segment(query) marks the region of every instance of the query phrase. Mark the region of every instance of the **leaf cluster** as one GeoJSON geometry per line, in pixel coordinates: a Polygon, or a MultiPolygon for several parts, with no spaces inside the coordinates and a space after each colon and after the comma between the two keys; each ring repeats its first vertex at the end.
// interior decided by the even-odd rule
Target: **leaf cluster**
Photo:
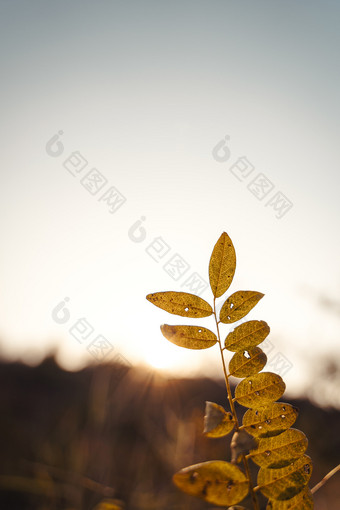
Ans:
{"type": "Polygon", "coordinates": [[[312,470],[312,460],[305,453],[308,441],[304,433],[292,427],[299,411],[289,403],[275,402],[281,398],[285,390],[285,383],[278,374],[262,371],[267,363],[267,356],[259,346],[268,336],[270,329],[266,321],[252,320],[240,324],[228,333],[223,343],[220,334],[220,324],[232,324],[245,317],[264,295],[260,292],[245,290],[235,292],[225,299],[219,314],[216,310],[216,300],[224,295],[231,285],[236,270],[236,256],[233,244],[229,236],[224,232],[215,244],[209,263],[209,279],[213,297],[213,306],[199,296],[182,292],[158,292],[147,295],[147,299],[156,306],[172,314],[190,318],[202,318],[214,316],[218,334],[202,326],[180,325],[161,325],[161,331],[164,337],[178,346],[190,349],[206,349],[219,344],[226,381],[230,412],[214,402],[206,402],[203,433],[210,438],[224,437],[234,430],[231,442],[232,457],[230,462],[220,460],[205,462],[184,468],[174,475],[173,480],[177,487],[212,504],[242,510],[243,506],[235,506],[251,493],[254,509],[258,508],[256,494],[258,490],[268,499],[267,510],[308,510],[313,508],[313,499],[308,484],[312,470]],[[249,460],[258,465],[257,486],[253,487],[248,466],[249,460]],[[239,424],[235,411],[235,403],[248,408],[239,424]],[[234,398],[230,391],[229,376],[241,379],[235,389],[234,398]],[[226,350],[232,353],[227,371],[224,356],[226,350]],[[244,465],[244,472],[238,465],[242,460],[244,465]]]}

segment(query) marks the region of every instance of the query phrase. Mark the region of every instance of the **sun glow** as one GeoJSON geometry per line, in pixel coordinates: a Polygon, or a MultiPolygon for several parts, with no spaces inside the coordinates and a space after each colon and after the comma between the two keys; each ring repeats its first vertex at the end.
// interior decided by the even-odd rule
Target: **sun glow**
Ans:
{"type": "Polygon", "coordinates": [[[153,367],[153,368],[166,370],[167,369],[173,369],[177,367],[180,359],[180,349],[170,343],[165,341],[163,343],[161,338],[161,342],[157,341],[156,345],[151,344],[149,348],[144,354],[144,358],[147,364],[153,367]]]}

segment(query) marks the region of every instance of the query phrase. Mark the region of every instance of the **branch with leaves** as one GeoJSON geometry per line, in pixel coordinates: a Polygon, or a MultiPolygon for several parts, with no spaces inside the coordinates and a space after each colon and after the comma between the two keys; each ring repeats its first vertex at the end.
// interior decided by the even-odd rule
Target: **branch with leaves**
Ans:
{"type": "Polygon", "coordinates": [[[209,262],[209,277],[213,298],[213,305],[193,294],[171,291],[148,294],[147,299],[156,306],[172,314],[194,319],[213,316],[216,324],[216,333],[202,326],[180,325],[161,325],[162,335],[176,345],[190,349],[206,349],[218,344],[220,352],[230,408],[228,412],[221,406],[212,402],[206,402],[206,411],[204,419],[204,434],[210,438],[222,437],[234,430],[231,442],[232,457],[230,462],[220,460],[204,462],[181,469],[173,478],[175,485],[184,492],[202,499],[209,503],[239,510],[245,510],[244,506],[238,506],[247,496],[251,496],[253,510],[260,510],[257,496],[258,490],[268,499],[267,510],[308,510],[313,508],[313,497],[308,485],[312,470],[312,460],[306,453],[308,441],[304,433],[292,427],[299,411],[290,404],[275,401],[281,398],[285,390],[285,383],[279,375],[271,372],[262,372],[268,358],[259,346],[271,331],[265,321],[251,320],[239,325],[227,335],[222,344],[220,324],[232,324],[245,317],[264,295],[254,291],[238,291],[230,295],[224,302],[219,314],[216,310],[216,299],[221,298],[231,285],[236,270],[236,256],[233,244],[229,236],[224,232],[215,245],[209,262]],[[256,487],[251,481],[249,462],[255,463],[259,468],[256,487]],[[240,424],[236,416],[235,403],[248,408],[240,424]],[[234,397],[231,390],[230,376],[242,379],[236,387],[234,397]],[[227,368],[224,355],[226,350],[233,353],[227,368]]]}

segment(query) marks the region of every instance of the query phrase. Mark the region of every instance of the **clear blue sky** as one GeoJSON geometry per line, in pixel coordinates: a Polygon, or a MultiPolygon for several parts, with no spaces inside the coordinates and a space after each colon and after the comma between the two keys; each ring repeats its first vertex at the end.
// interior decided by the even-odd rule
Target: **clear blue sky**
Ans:
{"type": "MultiPolygon", "coordinates": [[[[34,363],[57,344],[61,364],[73,370],[92,359],[86,348],[91,340],[102,334],[131,363],[150,363],[181,374],[213,374],[220,368],[217,350],[190,352],[171,345],[160,335],[159,324],[181,322],[149,304],[144,295],[157,290],[183,290],[182,284],[195,271],[207,280],[207,267],[212,247],[223,230],[229,233],[237,250],[238,264],[231,292],[241,288],[260,291],[267,294],[250,317],[268,321],[273,343],[294,365],[284,378],[296,392],[309,382],[320,355],[339,353],[339,318],[318,304],[319,294],[339,301],[339,128],[340,90],[339,83],[340,3],[333,1],[143,1],[0,1],[0,18],[2,179],[0,209],[1,246],[0,257],[0,347],[3,355],[34,363]],[[162,267],[177,253],[187,264],[187,272],[175,281],[162,267]],[[79,318],[85,318],[94,330],[81,344],[69,332],[79,318]],[[239,181],[229,168],[242,156],[254,166],[252,173],[239,181]],[[271,190],[261,201],[251,193],[252,180],[263,173],[271,190]],[[279,191],[294,205],[280,220],[271,202],[279,191]],[[160,238],[169,251],[157,263],[146,250],[155,238],[160,238]],[[61,324],[53,320],[52,311],[67,296],[69,319],[61,324]],[[114,187],[127,200],[111,215],[107,198],[114,187]],[[88,164],[74,176],[67,169],[73,162],[64,163],[74,151],[88,164]],[[227,144],[226,161],[217,161],[212,150],[227,135],[227,144]],[[91,170],[103,180],[99,191],[82,178],[91,170]],[[130,227],[143,216],[139,242],[128,234],[130,227]],[[57,145],[48,142],[61,130],[60,155],[57,145]]],[[[211,300],[209,289],[201,297],[211,300]]]]}

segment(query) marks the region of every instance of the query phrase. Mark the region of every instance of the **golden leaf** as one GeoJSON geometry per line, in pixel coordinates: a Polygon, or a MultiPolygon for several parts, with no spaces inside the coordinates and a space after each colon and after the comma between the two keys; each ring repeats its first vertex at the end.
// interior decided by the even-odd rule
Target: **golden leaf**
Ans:
{"type": "Polygon", "coordinates": [[[219,297],[223,295],[229,287],[232,281],[236,267],[236,256],[233,244],[229,236],[224,232],[220,237],[214,247],[209,264],[209,276],[210,284],[214,297],[219,297]]]}
{"type": "Polygon", "coordinates": [[[203,432],[205,436],[212,438],[222,437],[228,434],[234,427],[234,423],[232,414],[230,412],[226,412],[223,407],[215,403],[207,401],[206,404],[204,420],[204,430],[203,432]]]}
{"type": "Polygon", "coordinates": [[[272,404],[267,407],[258,409],[248,409],[243,416],[243,422],[244,429],[255,437],[263,438],[275,436],[283,432],[294,424],[298,415],[298,409],[290,404],[278,402],[272,404]]]}
{"type": "Polygon", "coordinates": [[[249,449],[250,450],[257,447],[257,442],[254,437],[249,434],[244,430],[239,430],[234,433],[230,444],[232,456],[231,462],[234,463],[240,462],[242,455],[248,453],[249,449]]]}
{"type": "Polygon", "coordinates": [[[189,494],[200,498],[210,503],[221,506],[227,505],[228,506],[238,503],[249,493],[248,481],[242,471],[235,465],[231,463],[222,461],[209,461],[183,468],[173,476],[173,480],[176,486],[183,491],[189,494]]]}
{"type": "Polygon", "coordinates": [[[246,349],[256,346],[265,340],[268,335],[270,331],[268,324],[264,321],[259,321],[253,320],[244,323],[238,326],[231,332],[227,336],[225,340],[225,347],[230,351],[235,352],[246,349]]]}
{"type": "Polygon", "coordinates": [[[249,313],[249,312],[258,302],[264,295],[262,293],[254,291],[237,291],[228,298],[223,305],[220,312],[220,321],[223,323],[231,323],[235,322],[239,320],[249,313]]]}
{"type": "Polygon", "coordinates": [[[267,505],[266,510],[312,510],[314,507],[313,496],[309,487],[305,487],[305,489],[291,499],[284,501],[269,501],[267,505]]]}
{"type": "Polygon", "coordinates": [[[255,374],[261,371],[265,366],[267,361],[267,357],[265,353],[258,347],[251,347],[246,350],[236,352],[232,358],[229,363],[229,374],[233,376],[238,378],[242,378],[250,376],[255,374]]]}
{"type": "Polygon", "coordinates": [[[201,298],[193,294],[173,291],[167,291],[163,292],[159,292],[146,295],[146,299],[158,307],[172,314],[192,318],[201,318],[210,316],[213,312],[211,305],[201,298]]]}
{"type": "Polygon", "coordinates": [[[177,326],[165,324],[161,326],[161,331],[164,337],[178,346],[190,349],[204,349],[212,347],[217,341],[216,335],[208,329],[202,327],[196,326],[177,325],[177,326]]]}
{"type": "Polygon", "coordinates": [[[311,476],[312,470],[312,462],[309,456],[303,455],[288,466],[278,469],[260,468],[257,480],[258,485],[262,493],[269,499],[274,500],[284,501],[289,499],[300,493],[307,484],[311,476]]]}
{"type": "Polygon", "coordinates": [[[262,467],[275,468],[280,468],[287,465],[297,458],[304,454],[307,448],[308,444],[307,438],[303,432],[294,428],[290,428],[281,434],[273,437],[265,438],[259,440],[258,447],[249,453],[249,457],[257,464],[262,467]]]}
{"type": "Polygon", "coordinates": [[[94,509],[95,510],[122,510],[123,507],[122,506],[121,502],[111,499],[105,499],[107,500],[103,500],[99,503],[98,503],[94,509]]]}
{"type": "Polygon", "coordinates": [[[237,386],[235,390],[235,398],[240,405],[251,408],[256,408],[264,406],[276,400],[282,396],[285,390],[285,383],[279,375],[269,372],[263,372],[247,378],[241,381],[237,386]]]}

